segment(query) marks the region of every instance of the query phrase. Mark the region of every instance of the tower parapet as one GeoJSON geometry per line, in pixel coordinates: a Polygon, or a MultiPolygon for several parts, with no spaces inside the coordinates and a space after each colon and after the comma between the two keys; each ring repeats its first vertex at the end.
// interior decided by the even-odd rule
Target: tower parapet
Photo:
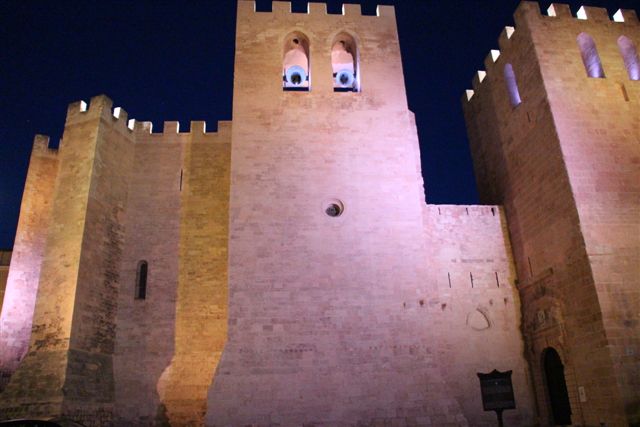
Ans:
{"type": "MultiPolygon", "coordinates": [[[[265,14],[284,15],[293,13],[291,3],[286,1],[272,1],[272,12],[257,11],[255,0],[239,0],[239,11],[245,12],[253,12],[261,14],[265,14]]],[[[341,8],[341,15],[350,17],[357,16],[388,17],[393,17],[395,20],[395,10],[394,6],[386,5],[378,5],[376,9],[376,15],[363,15],[360,4],[350,4],[344,3],[341,8]]],[[[314,2],[308,2],[306,15],[328,15],[326,3],[314,2]]]]}
{"type": "MultiPolygon", "coordinates": [[[[501,50],[492,50],[486,57],[484,61],[486,73],[501,72],[496,66],[501,51],[512,50],[511,38],[520,26],[527,28],[529,19],[539,20],[557,25],[563,25],[567,23],[582,25],[585,29],[593,25],[608,24],[613,25],[612,30],[617,30],[622,34],[629,29],[640,25],[637,12],[630,9],[618,9],[611,17],[605,8],[582,6],[576,14],[572,14],[569,4],[552,3],[543,15],[538,2],[524,1],[519,6],[514,15],[516,26],[506,26],[497,40],[501,50]]],[[[470,102],[472,97],[480,91],[483,78],[479,81],[476,74],[472,80],[472,89],[467,90],[462,99],[470,102]]]]}

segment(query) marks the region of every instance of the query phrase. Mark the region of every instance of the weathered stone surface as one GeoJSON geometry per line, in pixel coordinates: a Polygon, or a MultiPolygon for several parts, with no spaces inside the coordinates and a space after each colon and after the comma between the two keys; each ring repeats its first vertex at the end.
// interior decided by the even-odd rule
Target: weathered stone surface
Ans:
{"type": "Polygon", "coordinates": [[[220,121],[217,132],[206,132],[204,122],[192,122],[189,132],[180,132],[178,122],[165,122],[162,133],[152,133],[150,123],[139,122],[128,128],[127,114],[103,96],[70,105],[61,148],[49,151],[45,137],[36,137],[0,320],[0,362],[8,384],[0,396],[0,419],[28,416],[65,416],[90,426],[315,425],[426,426],[495,425],[495,414],[483,411],[477,373],[511,369],[517,409],[504,413],[507,425],[551,424],[541,359],[547,347],[556,348],[563,362],[574,424],[623,426],[638,419],[640,234],[639,89],[628,77],[615,40],[622,33],[640,45],[636,14],[623,12],[625,23],[611,23],[601,9],[585,8],[587,20],[575,20],[566,6],[554,4],[555,17],[542,17],[536,3],[523,2],[516,13],[516,29],[505,29],[499,41],[502,52],[487,58],[487,71],[474,81],[475,94],[464,105],[479,186],[486,206],[425,205],[415,120],[407,105],[393,6],[380,6],[378,16],[362,16],[358,6],[345,5],[344,15],[327,15],[324,5],[310,3],[309,14],[291,14],[288,2],[275,2],[271,13],[255,12],[253,1],[238,1],[233,123],[220,121]],[[282,91],[283,51],[299,37],[310,59],[308,91],[282,91]],[[331,49],[344,34],[355,51],[358,92],[335,92],[331,49]],[[585,30],[595,39],[605,70],[605,79],[587,79],[575,36],[585,30]],[[138,293],[141,262],[147,266],[146,294],[138,293]]]}
{"type": "Polygon", "coordinates": [[[21,213],[15,238],[10,273],[6,273],[7,266],[0,267],[5,270],[6,290],[3,284],[3,301],[0,319],[0,391],[5,387],[10,377],[26,354],[28,348],[39,279],[40,269],[44,252],[47,232],[50,222],[53,194],[58,168],[57,152],[48,148],[49,137],[38,135],[34,141],[21,207],[21,213]]]}
{"type": "Polygon", "coordinates": [[[555,5],[556,17],[542,16],[537,3],[523,2],[516,13],[516,29],[512,36],[500,38],[501,54],[495,63],[489,59],[486,78],[477,88],[472,99],[464,103],[478,183],[485,202],[504,203],[520,282],[519,288],[522,299],[525,337],[540,409],[540,423],[551,419],[541,364],[543,351],[551,346],[558,351],[564,365],[574,423],[587,424],[625,425],[640,421],[640,335],[639,331],[640,293],[640,180],[639,112],[640,86],[630,80],[617,41],[623,35],[640,44],[640,28],[635,14],[624,11],[625,23],[610,21],[603,9],[586,8],[586,21],[571,17],[569,9],[563,5],[555,5]],[[583,32],[593,37],[605,72],[605,78],[589,78],[583,62],[577,38],[583,32]],[[522,103],[514,107],[509,101],[503,68],[509,63],[515,71],[522,103]],[[579,387],[584,390],[583,400],[579,395],[579,387]]]}

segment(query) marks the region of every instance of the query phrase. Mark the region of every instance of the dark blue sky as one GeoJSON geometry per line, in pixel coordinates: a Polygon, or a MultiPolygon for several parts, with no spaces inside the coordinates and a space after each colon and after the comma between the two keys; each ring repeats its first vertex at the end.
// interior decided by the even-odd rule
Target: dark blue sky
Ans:
{"type": "MultiPolygon", "coordinates": [[[[133,118],[153,121],[159,131],[164,120],[179,120],[185,128],[191,120],[206,120],[211,129],[218,120],[231,120],[233,56],[234,50],[235,0],[197,1],[106,1],[86,2],[3,0],[0,4],[0,167],[3,173],[0,182],[0,248],[10,248],[13,242],[29,155],[34,133],[48,134],[56,145],[62,135],[67,103],[106,93],[133,118]]],[[[422,150],[422,165],[429,203],[477,203],[477,196],[460,102],[463,91],[471,86],[471,79],[490,49],[497,48],[497,38],[504,26],[513,24],[512,15],[519,0],[384,0],[380,2],[351,0],[350,3],[361,3],[366,14],[374,14],[376,4],[396,4],[409,105],[416,115],[422,150]]],[[[588,5],[607,7],[611,15],[619,8],[638,8],[638,0],[589,0],[588,5]]],[[[342,2],[329,0],[329,13],[339,13],[342,2]]],[[[305,11],[307,1],[293,0],[293,11],[305,11]]],[[[271,2],[258,0],[258,10],[270,10],[271,2]]],[[[572,11],[576,12],[581,3],[571,1],[572,11]]],[[[544,11],[551,2],[545,1],[539,4],[544,11]]]]}

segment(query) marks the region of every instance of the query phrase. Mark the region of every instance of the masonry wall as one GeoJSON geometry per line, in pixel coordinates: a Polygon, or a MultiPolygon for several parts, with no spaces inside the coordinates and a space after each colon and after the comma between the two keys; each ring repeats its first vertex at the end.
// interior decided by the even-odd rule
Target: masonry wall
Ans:
{"type": "Polygon", "coordinates": [[[59,173],[53,200],[51,223],[56,225],[49,227],[41,270],[29,351],[2,395],[3,417],[66,415],[90,425],[103,425],[111,421],[113,400],[112,359],[115,328],[115,306],[122,242],[122,231],[118,220],[122,216],[126,199],[126,180],[130,167],[128,151],[131,141],[125,118],[120,122],[112,116],[110,99],[96,96],[87,111],[82,111],[80,103],[72,104],[69,109],[59,156],[59,173]]]}
{"type": "MultiPolygon", "coordinates": [[[[605,9],[586,8],[586,20],[571,19],[566,8],[557,7],[557,18],[531,20],[532,31],[539,55],[542,73],[580,220],[580,225],[600,307],[615,378],[630,422],[640,423],[640,147],[640,81],[630,80],[617,41],[620,36],[626,36],[640,47],[640,27],[636,14],[630,11],[624,14],[625,23],[611,21],[605,9]],[[594,40],[604,68],[605,78],[588,78],[577,47],[576,36],[583,32],[588,33],[594,40]],[[568,48],[562,52],[557,47],[562,45],[568,48]],[[556,43],[547,40],[551,33],[556,43]]],[[[595,382],[585,386],[587,394],[601,385],[595,382]]]]}
{"type": "Polygon", "coordinates": [[[38,287],[40,269],[45,246],[47,231],[50,221],[52,202],[58,168],[57,152],[48,148],[48,138],[38,135],[35,139],[28,170],[14,245],[10,272],[5,270],[6,289],[3,285],[3,302],[0,320],[0,392],[5,386],[27,352],[31,331],[32,319],[38,287]]]}
{"type": "Polygon", "coordinates": [[[166,410],[162,404],[158,391],[158,382],[162,373],[171,361],[175,346],[174,342],[179,261],[177,256],[180,222],[180,177],[183,160],[183,154],[189,135],[178,133],[174,123],[173,133],[166,124],[164,133],[151,133],[147,124],[141,124],[136,130],[136,138],[125,225],[126,234],[121,273],[122,281],[118,298],[116,347],[114,355],[115,417],[116,425],[161,425],[166,419],[166,410]],[[136,277],[139,261],[148,261],[148,281],[146,299],[135,299],[136,277]]]}
{"type": "Polygon", "coordinates": [[[558,351],[564,364],[573,422],[624,425],[635,418],[637,391],[631,391],[628,378],[636,378],[637,358],[619,358],[620,349],[633,348],[638,328],[623,325],[637,299],[631,288],[638,263],[632,259],[638,230],[635,185],[638,169],[632,164],[637,149],[636,130],[629,105],[613,89],[618,83],[587,78],[576,40],[580,32],[593,24],[608,35],[610,58],[614,55],[610,42],[615,32],[625,32],[632,24],[615,24],[603,19],[597,24],[571,19],[567,6],[554,4],[558,17],[542,17],[537,3],[523,2],[515,15],[515,33],[505,29],[500,38],[500,57],[486,59],[486,76],[482,82],[476,77],[473,98],[463,102],[481,194],[485,200],[503,201],[513,245],[524,312],[523,324],[542,423],[551,422],[542,363],[544,350],[552,346],[558,351]],[[513,65],[522,101],[518,106],[511,105],[503,70],[508,62],[513,65]],[[595,256],[591,235],[596,234],[602,239],[605,256],[595,256]],[[597,283],[598,264],[606,265],[607,284],[616,277],[609,287],[597,283]],[[619,319],[613,336],[607,319],[619,319]],[[595,105],[605,99],[616,107],[595,105]],[[616,158],[623,166],[613,173],[616,158]],[[628,235],[620,239],[614,235],[625,231],[628,235]],[[605,232],[609,223],[616,225],[605,232]]]}
{"type": "Polygon", "coordinates": [[[435,358],[438,342],[423,311],[408,310],[404,303],[435,294],[437,288],[427,280],[422,217],[423,193],[414,120],[407,108],[393,7],[380,6],[380,16],[362,16],[358,6],[345,5],[345,15],[327,16],[323,5],[311,3],[309,14],[291,14],[288,3],[273,2],[273,13],[255,13],[253,2],[240,1],[238,13],[231,165],[229,268],[229,338],[209,392],[206,425],[279,424],[283,425],[404,423],[463,426],[467,422],[435,358]],[[282,88],[282,59],[284,38],[295,29],[309,38],[312,81],[310,92],[285,92],[282,88]],[[334,36],[348,30],[359,43],[361,92],[334,93],[330,53],[334,36]],[[345,212],[339,217],[329,217],[324,211],[331,202],[343,203],[345,212]]]}
{"type": "Polygon", "coordinates": [[[429,269],[429,280],[435,282],[439,294],[408,302],[408,309],[437,313],[430,320],[441,344],[437,347],[438,363],[445,371],[453,393],[473,426],[495,426],[495,413],[483,411],[478,373],[488,373],[495,370],[512,372],[516,409],[505,411],[505,425],[533,425],[536,409],[528,364],[524,356],[524,343],[521,333],[521,303],[516,286],[517,278],[505,216],[501,206],[471,206],[427,205],[425,209],[424,228],[427,248],[425,262],[429,269]]]}
{"type": "MultiPolygon", "coordinates": [[[[185,146],[183,184],[181,196],[179,256],[179,278],[175,332],[175,351],[170,366],[165,370],[158,386],[167,409],[168,417],[172,425],[202,425],[206,409],[207,392],[216,369],[227,337],[227,266],[231,122],[219,122],[217,133],[205,134],[192,126],[190,143],[185,146]]],[[[203,130],[203,122],[198,127],[203,130]]]]}
{"type": "Polygon", "coordinates": [[[115,360],[116,423],[124,425],[201,425],[205,410],[206,393],[226,338],[226,280],[230,137],[230,122],[219,122],[218,132],[206,132],[204,122],[192,122],[189,132],[180,132],[178,122],[165,122],[163,132],[153,134],[146,122],[136,128],[135,156],[129,189],[129,200],[126,218],[126,240],[122,274],[123,279],[118,302],[117,338],[115,360]],[[149,263],[146,299],[135,299],[135,286],[138,263],[143,260],[149,263]]]}

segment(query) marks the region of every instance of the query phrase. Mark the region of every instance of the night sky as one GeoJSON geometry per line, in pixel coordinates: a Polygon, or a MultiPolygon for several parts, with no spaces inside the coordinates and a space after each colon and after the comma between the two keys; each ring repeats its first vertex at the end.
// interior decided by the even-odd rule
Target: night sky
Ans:
{"type": "MultiPolygon", "coordinates": [[[[231,119],[235,16],[236,0],[194,1],[108,1],[85,2],[2,0],[0,4],[0,168],[3,174],[0,184],[0,248],[12,248],[33,136],[37,133],[48,134],[56,147],[62,134],[67,104],[103,93],[129,113],[129,117],[154,122],[154,131],[160,131],[164,120],[179,120],[185,130],[191,120],[206,120],[211,131],[217,121],[231,119]]],[[[518,0],[362,0],[364,14],[375,14],[375,4],[395,4],[410,108],[416,115],[422,153],[422,166],[429,203],[477,204],[477,196],[460,101],[464,90],[471,87],[473,72],[483,68],[483,61],[490,49],[497,48],[497,39],[504,25],[511,25],[518,0]]],[[[589,0],[587,5],[607,7],[611,16],[618,8],[638,8],[638,0],[589,0]]],[[[327,1],[329,13],[340,13],[342,1],[327,1]]],[[[307,2],[293,0],[293,12],[305,11],[307,2]]],[[[272,2],[258,0],[258,10],[269,11],[272,2]]],[[[582,3],[570,1],[574,14],[582,3]]],[[[539,4],[544,12],[551,2],[545,1],[539,4]]]]}

